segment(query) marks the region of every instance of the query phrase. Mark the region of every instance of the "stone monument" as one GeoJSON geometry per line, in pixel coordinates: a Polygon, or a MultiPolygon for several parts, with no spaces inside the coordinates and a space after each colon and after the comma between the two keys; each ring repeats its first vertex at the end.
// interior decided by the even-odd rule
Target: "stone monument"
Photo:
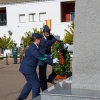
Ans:
{"type": "Polygon", "coordinates": [[[100,90],[100,0],[76,0],[75,7],[75,22],[74,39],[74,45],[73,62],[72,66],[73,68],[73,73],[72,84],[72,88],[84,89],[99,90],[100,90]]]}

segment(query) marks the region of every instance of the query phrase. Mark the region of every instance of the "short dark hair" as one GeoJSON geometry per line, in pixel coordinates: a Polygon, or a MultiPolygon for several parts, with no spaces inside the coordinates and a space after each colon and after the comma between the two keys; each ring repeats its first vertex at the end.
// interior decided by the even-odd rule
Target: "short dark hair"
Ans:
{"type": "Polygon", "coordinates": [[[46,32],[50,34],[50,30],[47,31],[43,30],[43,32],[46,32]]]}
{"type": "Polygon", "coordinates": [[[31,41],[35,42],[36,39],[41,39],[38,37],[34,37],[30,39],[32,40],[31,41]]]}

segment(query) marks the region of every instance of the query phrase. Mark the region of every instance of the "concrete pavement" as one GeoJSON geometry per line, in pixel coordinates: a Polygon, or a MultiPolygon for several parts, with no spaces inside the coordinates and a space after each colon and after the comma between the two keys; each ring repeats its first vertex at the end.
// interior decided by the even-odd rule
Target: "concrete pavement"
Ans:
{"type": "MultiPolygon", "coordinates": [[[[19,72],[19,68],[20,64],[18,63],[19,64],[13,64],[13,60],[14,59],[10,58],[8,60],[8,64],[10,65],[4,65],[6,64],[6,60],[5,59],[1,60],[0,61],[0,100],[16,100],[16,99],[20,93],[20,92],[24,85],[26,81],[24,78],[24,76],[19,72]]],[[[52,67],[48,65],[47,70],[47,75],[49,75],[51,73],[52,69],[52,67]]],[[[27,100],[31,100],[32,96],[31,93],[30,93],[27,99],[27,100]]],[[[53,85],[49,83],[48,82],[48,87],[50,87],[53,85]]],[[[62,80],[56,80],[55,82],[57,83],[61,81],[62,80]]],[[[37,69],[37,74],[38,72],[38,67],[37,69]]],[[[19,62],[19,58],[18,61],[19,62]]]]}

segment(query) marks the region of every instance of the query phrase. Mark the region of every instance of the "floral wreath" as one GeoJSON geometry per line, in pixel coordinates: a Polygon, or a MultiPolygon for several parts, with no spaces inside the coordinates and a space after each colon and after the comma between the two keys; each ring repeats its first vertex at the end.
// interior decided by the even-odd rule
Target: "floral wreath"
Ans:
{"type": "Polygon", "coordinates": [[[56,74],[62,76],[66,76],[69,72],[70,74],[70,55],[67,49],[64,49],[64,45],[63,41],[59,40],[57,41],[52,45],[51,49],[52,55],[52,59],[57,58],[59,59],[59,62],[54,64],[54,70],[56,74]]]}

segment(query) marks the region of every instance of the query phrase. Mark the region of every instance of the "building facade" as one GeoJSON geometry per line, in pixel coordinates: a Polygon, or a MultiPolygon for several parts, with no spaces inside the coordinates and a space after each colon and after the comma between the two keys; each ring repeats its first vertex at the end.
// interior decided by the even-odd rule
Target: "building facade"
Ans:
{"type": "Polygon", "coordinates": [[[23,34],[30,31],[33,32],[33,28],[37,28],[38,30],[42,27],[46,20],[50,20],[51,22],[51,33],[53,33],[55,35],[59,35],[61,40],[62,39],[63,39],[65,33],[64,29],[66,29],[68,28],[68,24],[70,24],[70,22],[74,20],[75,14],[74,12],[75,0],[52,0],[48,1],[44,0],[40,0],[36,1],[36,0],[28,2],[25,2],[22,0],[24,2],[19,2],[1,3],[0,6],[0,37],[2,37],[5,33],[7,36],[11,35],[11,36],[19,46],[20,42],[21,44],[21,37],[25,35],[23,34]]]}

